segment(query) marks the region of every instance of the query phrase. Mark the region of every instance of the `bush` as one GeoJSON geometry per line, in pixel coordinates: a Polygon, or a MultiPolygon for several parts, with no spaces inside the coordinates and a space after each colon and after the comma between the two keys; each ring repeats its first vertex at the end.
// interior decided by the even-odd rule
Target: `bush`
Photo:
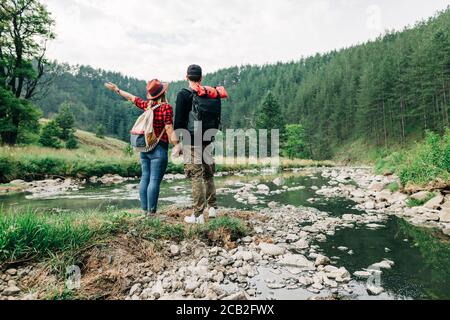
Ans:
{"type": "Polygon", "coordinates": [[[73,132],[71,132],[68,137],[67,141],[66,142],[66,148],[69,149],[77,149],[78,147],[78,141],[76,137],[73,132]]]}
{"type": "Polygon", "coordinates": [[[96,136],[99,138],[104,139],[105,137],[105,127],[101,124],[99,124],[96,128],[96,136]]]}
{"type": "Polygon", "coordinates": [[[62,130],[61,129],[57,124],[54,120],[50,121],[43,127],[39,141],[42,146],[46,147],[55,148],[57,149],[62,148],[62,144],[59,138],[61,135],[62,130]]]}

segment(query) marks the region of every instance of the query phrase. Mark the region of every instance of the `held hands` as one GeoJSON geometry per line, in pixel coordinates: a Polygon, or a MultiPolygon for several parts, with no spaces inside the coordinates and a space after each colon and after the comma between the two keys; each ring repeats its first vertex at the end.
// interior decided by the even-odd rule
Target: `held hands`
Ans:
{"type": "Polygon", "coordinates": [[[183,144],[179,143],[175,146],[174,147],[172,151],[172,157],[175,158],[179,158],[182,153],[182,145],[183,144]]]}
{"type": "Polygon", "coordinates": [[[110,90],[116,92],[119,90],[118,86],[113,83],[109,82],[107,82],[106,84],[105,82],[105,87],[110,90]]]}

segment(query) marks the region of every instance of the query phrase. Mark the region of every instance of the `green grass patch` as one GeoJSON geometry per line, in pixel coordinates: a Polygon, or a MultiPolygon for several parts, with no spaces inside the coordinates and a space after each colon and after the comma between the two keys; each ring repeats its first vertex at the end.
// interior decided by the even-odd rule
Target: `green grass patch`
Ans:
{"type": "Polygon", "coordinates": [[[96,212],[65,213],[56,215],[40,213],[30,210],[24,212],[16,213],[7,212],[0,208],[0,263],[9,262],[33,257],[37,259],[44,258],[57,258],[57,253],[71,253],[84,247],[99,239],[103,238],[120,231],[126,218],[126,214],[103,214],[96,212]]]}
{"type": "Polygon", "coordinates": [[[129,233],[135,236],[151,241],[165,240],[180,241],[191,238],[198,238],[207,239],[210,232],[221,231],[229,233],[233,241],[247,234],[248,230],[243,222],[236,218],[226,216],[217,218],[202,226],[187,226],[183,224],[173,224],[164,222],[156,218],[143,219],[136,215],[120,212],[75,212],[55,214],[41,213],[30,210],[23,212],[6,212],[0,208],[0,265],[6,263],[27,259],[42,260],[48,260],[56,270],[64,270],[67,265],[77,264],[78,255],[83,249],[109,239],[115,235],[129,233]]]}
{"type": "Polygon", "coordinates": [[[397,182],[393,182],[388,185],[388,190],[389,190],[393,193],[398,192],[400,190],[400,186],[397,182]]]}
{"type": "Polygon", "coordinates": [[[437,180],[448,181],[450,176],[450,130],[446,130],[444,134],[440,135],[432,132],[427,132],[426,138],[424,142],[418,143],[411,149],[392,153],[392,154],[378,161],[376,165],[376,169],[377,173],[381,173],[392,172],[398,175],[403,186],[407,186],[409,184],[413,184],[421,186],[437,180]]]}

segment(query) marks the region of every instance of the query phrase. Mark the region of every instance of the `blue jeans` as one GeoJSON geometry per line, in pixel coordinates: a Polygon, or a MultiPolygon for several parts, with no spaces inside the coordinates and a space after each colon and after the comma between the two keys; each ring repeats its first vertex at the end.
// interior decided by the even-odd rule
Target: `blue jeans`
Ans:
{"type": "Polygon", "coordinates": [[[140,186],[140,194],[141,208],[147,212],[154,213],[157,211],[157,207],[160,190],[160,185],[164,176],[165,175],[168,163],[168,150],[159,144],[153,151],[146,153],[141,153],[140,157],[141,159],[142,174],[140,186]]]}

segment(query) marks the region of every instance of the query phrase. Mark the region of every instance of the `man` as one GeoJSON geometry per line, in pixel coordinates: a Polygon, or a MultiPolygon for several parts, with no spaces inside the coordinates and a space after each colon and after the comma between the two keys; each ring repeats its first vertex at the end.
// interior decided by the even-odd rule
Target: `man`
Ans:
{"type": "MultiPolygon", "coordinates": [[[[209,218],[215,218],[217,213],[217,205],[216,190],[214,180],[215,166],[213,156],[213,147],[211,139],[204,139],[202,129],[199,134],[195,134],[192,112],[193,101],[196,95],[200,95],[200,91],[206,90],[201,86],[202,76],[202,70],[200,66],[196,65],[192,65],[188,67],[186,79],[189,84],[189,89],[183,89],[178,94],[176,104],[174,122],[174,129],[177,131],[178,137],[180,132],[184,132],[183,137],[183,148],[180,143],[173,149],[173,156],[177,156],[183,151],[186,177],[192,181],[193,215],[185,218],[185,222],[193,224],[203,224],[205,220],[204,216],[204,212],[207,208],[209,218]]],[[[203,124],[205,126],[205,120],[202,120],[203,124]]],[[[220,98],[218,102],[220,106],[220,98]]],[[[197,129],[198,123],[195,126],[197,129]]]]}

